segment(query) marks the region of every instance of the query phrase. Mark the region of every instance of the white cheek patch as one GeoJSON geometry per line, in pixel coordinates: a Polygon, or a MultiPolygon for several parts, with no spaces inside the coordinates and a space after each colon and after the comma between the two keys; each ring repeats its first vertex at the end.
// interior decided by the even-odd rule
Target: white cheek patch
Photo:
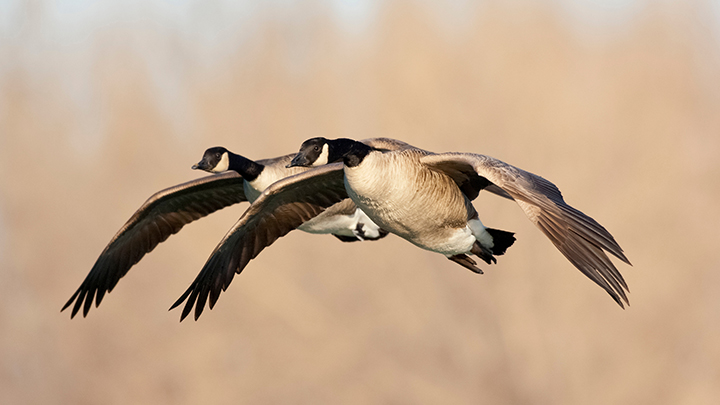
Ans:
{"type": "Polygon", "coordinates": [[[328,162],[329,150],[328,144],[326,142],[323,146],[320,156],[313,162],[312,166],[319,166],[326,165],[328,162]]]}
{"type": "Polygon", "coordinates": [[[219,173],[227,171],[229,168],[229,157],[227,152],[224,152],[222,156],[220,161],[211,171],[215,173],[219,173]]]}

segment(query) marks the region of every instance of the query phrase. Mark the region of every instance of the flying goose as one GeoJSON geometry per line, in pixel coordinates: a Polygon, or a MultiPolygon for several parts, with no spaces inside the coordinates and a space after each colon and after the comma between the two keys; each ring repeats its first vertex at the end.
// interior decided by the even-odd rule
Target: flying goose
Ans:
{"type": "MultiPolygon", "coordinates": [[[[81,285],[63,307],[62,312],[74,303],[71,318],[83,307],[83,316],[87,316],[94,298],[96,307],[100,304],[106,292],[110,292],[121,278],[145,255],[170,236],[180,231],[183,226],[218,210],[243,201],[254,202],[265,188],[277,180],[309,170],[304,167],[287,167],[295,154],[255,161],[233,153],[222,147],[215,147],[206,150],[201,161],[191,167],[216,174],[180,184],[157,192],[146,201],[121,228],[104,249],[81,285]]],[[[320,215],[315,216],[305,224],[296,224],[300,229],[310,233],[331,233],[342,241],[377,240],[388,234],[379,228],[349,200],[338,202],[320,215]]],[[[377,147],[399,147],[399,144],[369,139],[377,147]]]]}
{"type": "Polygon", "coordinates": [[[443,254],[451,260],[478,273],[483,273],[468,254],[474,254],[489,264],[496,261],[493,255],[500,255],[515,241],[511,233],[484,227],[471,203],[481,190],[498,187],[514,199],[528,217],[551,241],[564,256],[584,274],[608,292],[621,307],[628,303],[626,281],[604,252],[607,251],[625,263],[630,264],[623,251],[609,232],[593,219],[566,203],[557,187],[548,180],[489,156],[467,153],[433,153],[416,148],[407,148],[395,151],[380,151],[368,145],[348,139],[329,140],[322,138],[314,138],[304,142],[290,166],[313,166],[324,163],[322,157],[315,158],[313,151],[320,147],[343,157],[344,184],[349,197],[376,223],[384,229],[401,237],[421,248],[443,254]]]}
{"type": "Polygon", "coordinates": [[[488,156],[468,153],[433,153],[402,143],[403,147],[383,148],[347,139],[312,138],[304,143],[290,165],[316,168],[274,183],[256,200],[215,249],[192,285],[173,305],[172,309],[185,302],[181,321],[195,308],[194,316],[197,321],[208,300],[211,310],[232,279],[257,253],[298,224],[302,223],[336,202],[349,196],[376,224],[422,248],[443,254],[451,260],[477,273],[483,273],[468,254],[475,254],[487,263],[496,262],[495,255],[503,254],[515,239],[512,233],[484,227],[471,203],[482,190],[513,200],[575,267],[604,289],[622,308],[628,301],[625,291],[629,289],[622,276],[607,256],[605,250],[630,265],[623,251],[608,231],[594,220],[566,203],[557,187],[546,179],[488,156]],[[275,218],[280,211],[288,216],[279,221],[275,218]]]}

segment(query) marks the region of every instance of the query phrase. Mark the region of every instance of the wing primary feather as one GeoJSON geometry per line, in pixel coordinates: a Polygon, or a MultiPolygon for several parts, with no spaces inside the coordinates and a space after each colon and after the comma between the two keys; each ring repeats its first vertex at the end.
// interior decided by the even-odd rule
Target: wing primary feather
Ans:
{"type": "Polygon", "coordinates": [[[281,180],[268,187],[258,199],[254,202],[225,236],[211,254],[200,272],[185,294],[177,300],[171,309],[178,306],[187,299],[181,320],[187,316],[194,304],[196,320],[207,302],[211,310],[218,301],[222,291],[226,291],[236,274],[240,274],[248,264],[253,259],[265,248],[306,221],[316,216],[330,206],[347,198],[343,180],[342,163],[322,166],[281,180]]]}
{"type": "Polygon", "coordinates": [[[82,306],[86,295],[88,290],[87,289],[83,289],[80,293],[71,313],[71,318],[73,318],[78,312],[82,306]]]}
{"type": "Polygon", "coordinates": [[[61,312],[68,308],[75,300],[77,297],[81,292],[81,288],[77,290],[76,291],[71,297],[65,304],[62,308],[61,311],[61,312]]]}
{"type": "Polygon", "coordinates": [[[189,314],[192,310],[193,306],[195,303],[197,295],[199,291],[198,289],[193,289],[183,309],[180,320],[182,322],[189,314]]]}
{"type": "Polygon", "coordinates": [[[67,309],[74,303],[71,318],[82,308],[85,316],[88,312],[94,297],[97,307],[107,293],[110,292],[121,278],[146,254],[150,252],[171,235],[178,232],[184,225],[227,206],[246,200],[244,193],[242,177],[233,171],[216,175],[208,176],[177,185],[155,193],[138,209],[109,242],[98,258],[79,288],[61,310],[67,309]]]}
{"type": "Polygon", "coordinates": [[[191,285],[172,305],[169,309],[170,310],[171,310],[177,307],[184,302],[191,293],[193,290],[193,285],[191,285]]]}
{"type": "Polygon", "coordinates": [[[204,286],[200,291],[198,295],[197,303],[195,307],[194,319],[195,321],[199,318],[203,311],[206,303],[210,287],[211,286],[204,286]]]}
{"type": "Polygon", "coordinates": [[[515,200],[529,218],[551,241],[562,254],[579,270],[602,288],[622,307],[628,303],[626,291],[630,290],[621,274],[605,252],[609,253],[626,263],[630,264],[622,249],[611,234],[595,220],[566,203],[559,189],[551,182],[539,176],[485,155],[454,153],[432,154],[421,157],[421,161],[433,169],[445,172],[457,182],[459,187],[465,178],[456,176],[458,172],[465,173],[472,168],[478,175],[488,179],[491,184],[485,189],[501,196],[506,193],[515,200]],[[495,187],[503,192],[496,192],[495,187]]]}

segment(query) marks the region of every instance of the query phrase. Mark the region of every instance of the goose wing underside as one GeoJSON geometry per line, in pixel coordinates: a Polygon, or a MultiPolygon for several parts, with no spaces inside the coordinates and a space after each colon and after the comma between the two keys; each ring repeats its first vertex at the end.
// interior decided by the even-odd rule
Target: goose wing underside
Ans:
{"type": "Polygon", "coordinates": [[[209,297],[209,308],[213,308],[219,297],[220,293],[228,288],[235,274],[239,274],[252,259],[276,240],[322,212],[327,208],[348,197],[344,186],[342,162],[319,167],[281,180],[268,187],[262,194],[246,211],[215,249],[196,278],[182,296],[172,306],[170,310],[185,302],[181,317],[181,321],[195,308],[194,315],[195,321],[200,316],[209,297]]]}
{"type": "Polygon", "coordinates": [[[98,258],[82,284],[64,306],[63,311],[74,303],[70,317],[75,316],[82,306],[84,317],[89,312],[94,298],[98,307],[106,292],[111,292],[119,280],[143,257],[171,235],[176,233],[185,225],[220,209],[247,200],[244,193],[242,177],[234,171],[208,176],[174,186],[158,192],[149,198],[133,215],[114,236],[98,258]]]}
{"type": "Polygon", "coordinates": [[[421,161],[432,168],[450,174],[460,186],[464,178],[460,173],[476,173],[492,185],[502,190],[515,200],[529,218],[551,241],[556,247],[575,267],[601,287],[622,307],[629,302],[626,293],[628,287],[622,276],[605,252],[610,253],[625,263],[631,264],[613,237],[605,228],[593,219],[565,202],[559,189],[551,182],[539,176],[485,155],[457,153],[447,153],[424,156],[421,161]]]}

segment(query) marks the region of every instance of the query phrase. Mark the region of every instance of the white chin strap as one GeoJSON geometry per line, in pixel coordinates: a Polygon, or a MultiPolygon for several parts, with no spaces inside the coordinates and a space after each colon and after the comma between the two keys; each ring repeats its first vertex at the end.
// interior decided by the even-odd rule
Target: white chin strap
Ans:
{"type": "Polygon", "coordinates": [[[328,144],[326,142],[323,146],[320,156],[316,159],[312,166],[319,166],[326,165],[328,162],[329,150],[328,144]]]}

